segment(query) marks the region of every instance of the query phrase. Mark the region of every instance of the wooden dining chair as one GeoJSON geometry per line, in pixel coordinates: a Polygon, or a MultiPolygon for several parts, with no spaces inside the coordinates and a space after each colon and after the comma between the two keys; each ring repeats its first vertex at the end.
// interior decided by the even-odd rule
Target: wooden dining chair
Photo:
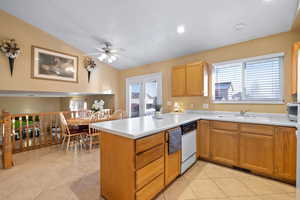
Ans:
{"type": "Polygon", "coordinates": [[[70,146],[70,143],[73,142],[75,146],[78,141],[82,149],[83,136],[87,133],[85,132],[81,132],[81,130],[71,129],[69,129],[69,126],[66,119],[65,118],[62,112],[58,115],[60,115],[60,120],[63,134],[63,139],[62,146],[63,148],[66,139],[67,137],[67,144],[66,151],[68,151],[70,146]]]}
{"type": "Polygon", "coordinates": [[[116,110],[110,117],[111,120],[123,119],[128,118],[128,113],[126,111],[119,109],[120,110],[116,110]]]}
{"type": "MultiPolygon", "coordinates": [[[[94,128],[89,125],[89,131],[87,135],[86,136],[86,142],[88,143],[89,147],[89,148],[90,153],[94,144],[99,144],[100,132],[100,131],[94,128]]],[[[105,121],[108,119],[108,116],[104,113],[100,111],[93,113],[90,118],[92,123],[98,122],[105,121]]]]}
{"type": "Polygon", "coordinates": [[[88,138],[89,150],[91,153],[93,145],[101,143],[99,142],[100,138],[100,133],[102,133],[98,130],[92,127],[89,128],[89,133],[85,136],[88,138]]]}

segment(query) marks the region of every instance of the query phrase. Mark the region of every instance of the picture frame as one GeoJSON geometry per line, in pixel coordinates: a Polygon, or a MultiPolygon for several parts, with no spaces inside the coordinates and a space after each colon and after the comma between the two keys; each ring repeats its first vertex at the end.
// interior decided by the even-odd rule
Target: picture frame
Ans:
{"type": "Polygon", "coordinates": [[[31,74],[33,79],[42,79],[47,80],[60,81],[78,83],[78,57],[70,54],[64,53],[57,51],[36,46],[32,46],[32,72],[31,74]]]}

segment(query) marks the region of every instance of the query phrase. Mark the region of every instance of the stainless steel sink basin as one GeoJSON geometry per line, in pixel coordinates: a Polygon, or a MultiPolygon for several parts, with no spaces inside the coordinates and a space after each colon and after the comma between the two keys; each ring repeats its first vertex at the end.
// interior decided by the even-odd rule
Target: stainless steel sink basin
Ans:
{"type": "Polygon", "coordinates": [[[160,120],[165,118],[162,117],[153,117],[153,119],[155,119],[160,120]]]}

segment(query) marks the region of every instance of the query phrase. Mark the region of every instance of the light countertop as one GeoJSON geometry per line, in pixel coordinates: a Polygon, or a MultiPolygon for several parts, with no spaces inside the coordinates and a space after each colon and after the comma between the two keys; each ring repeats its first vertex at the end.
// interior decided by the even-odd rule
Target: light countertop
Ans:
{"type": "Polygon", "coordinates": [[[211,120],[226,121],[235,122],[250,123],[281,126],[296,127],[297,129],[297,123],[289,121],[286,115],[280,114],[250,114],[245,117],[238,115],[238,113],[218,112],[198,112],[174,113],[169,113],[160,115],[161,119],[156,119],[151,116],[147,116],[135,118],[131,118],[120,120],[108,121],[96,123],[90,125],[94,128],[107,132],[129,138],[133,139],[137,139],[143,137],[165,130],[190,122],[195,121],[200,119],[211,120]]]}

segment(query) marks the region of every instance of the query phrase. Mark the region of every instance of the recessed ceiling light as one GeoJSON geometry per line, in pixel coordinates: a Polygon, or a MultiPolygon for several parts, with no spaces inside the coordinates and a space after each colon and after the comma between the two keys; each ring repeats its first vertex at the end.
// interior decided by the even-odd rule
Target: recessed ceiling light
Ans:
{"type": "Polygon", "coordinates": [[[274,1],[272,0],[263,0],[263,1],[268,3],[274,1]]]}
{"type": "Polygon", "coordinates": [[[236,31],[240,31],[244,29],[246,26],[247,25],[243,23],[240,23],[236,24],[234,28],[235,28],[236,31]]]}
{"type": "Polygon", "coordinates": [[[179,34],[183,34],[185,32],[185,28],[184,25],[181,25],[177,26],[177,33],[179,34]]]}

